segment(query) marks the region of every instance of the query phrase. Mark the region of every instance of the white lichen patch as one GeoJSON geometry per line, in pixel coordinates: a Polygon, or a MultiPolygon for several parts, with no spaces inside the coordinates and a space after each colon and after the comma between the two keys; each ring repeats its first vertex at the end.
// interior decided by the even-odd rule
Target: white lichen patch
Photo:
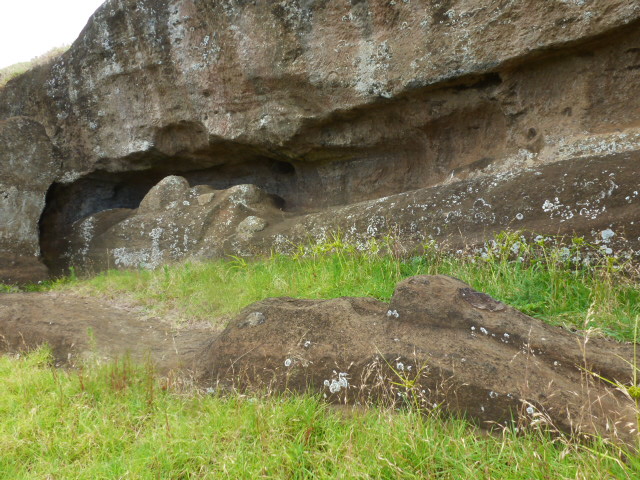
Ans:
{"type": "Polygon", "coordinates": [[[337,379],[325,380],[323,381],[324,386],[329,388],[330,393],[334,394],[339,392],[343,389],[347,389],[349,385],[348,380],[348,374],[344,372],[337,373],[337,379]]]}
{"type": "Polygon", "coordinates": [[[149,265],[150,250],[146,248],[138,249],[123,247],[119,247],[114,249],[110,252],[116,267],[129,268],[145,268],[146,265],[149,265]]]}
{"type": "Polygon", "coordinates": [[[603,243],[607,243],[611,241],[611,239],[615,236],[615,232],[609,228],[600,232],[600,235],[603,243]]]}
{"type": "Polygon", "coordinates": [[[359,52],[354,62],[357,72],[355,90],[364,96],[377,95],[389,99],[392,95],[392,90],[388,83],[388,73],[392,56],[389,44],[386,40],[378,44],[370,40],[359,43],[359,52]]]}
{"type": "Polygon", "coordinates": [[[95,221],[93,217],[89,217],[81,222],[79,230],[80,238],[83,246],[79,249],[79,253],[83,262],[85,262],[90,249],[90,245],[94,234],[95,225],[95,221]]]}
{"type": "Polygon", "coordinates": [[[82,173],[77,171],[67,171],[59,178],[59,182],[64,184],[68,184],[74,182],[80,178],[81,176],[82,178],[82,173]]]}
{"type": "Polygon", "coordinates": [[[636,151],[640,149],[640,133],[632,132],[617,133],[600,135],[592,135],[576,137],[557,137],[549,136],[547,139],[548,143],[555,146],[549,154],[555,161],[572,158],[582,158],[596,156],[600,157],[619,154],[625,152],[636,151]]]}

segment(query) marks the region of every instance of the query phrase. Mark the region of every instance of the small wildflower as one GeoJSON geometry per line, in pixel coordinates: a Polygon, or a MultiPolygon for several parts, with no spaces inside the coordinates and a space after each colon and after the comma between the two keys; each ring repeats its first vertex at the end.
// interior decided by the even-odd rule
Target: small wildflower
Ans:
{"type": "Polygon", "coordinates": [[[536,412],[535,411],[533,407],[530,406],[526,408],[526,410],[527,414],[532,415],[536,412]]]}

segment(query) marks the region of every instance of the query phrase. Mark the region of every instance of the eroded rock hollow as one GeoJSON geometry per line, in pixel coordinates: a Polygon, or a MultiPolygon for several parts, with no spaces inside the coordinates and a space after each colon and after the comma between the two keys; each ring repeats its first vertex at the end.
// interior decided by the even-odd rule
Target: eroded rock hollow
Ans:
{"type": "Polygon", "coordinates": [[[55,275],[71,265],[87,269],[154,265],[183,258],[267,252],[312,237],[318,239],[338,228],[355,242],[393,231],[409,243],[428,239],[475,243],[504,228],[527,228],[542,233],[576,233],[591,236],[608,229],[638,245],[638,162],[640,93],[640,4],[623,0],[548,1],[524,0],[519,2],[458,0],[364,1],[108,0],[99,8],[71,48],[59,58],[0,87],[0,271],[3,281],[44,276],[47,265],[55,275]],[[155,203],[151,197],[173,185],[171,202],[155,203]]]}

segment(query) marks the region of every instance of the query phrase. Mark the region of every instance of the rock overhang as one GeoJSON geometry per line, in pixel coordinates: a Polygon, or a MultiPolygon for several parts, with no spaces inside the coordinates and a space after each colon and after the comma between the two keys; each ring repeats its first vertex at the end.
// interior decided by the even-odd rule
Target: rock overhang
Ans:
{"type": "MultiPolygon", "coordinates": [[[[326,224],[312,226],[326,230],[336,223],[331,218],[348,206],[432,187],[436,193],[456,181],[468,182],[484,176],[507,180],[512,173],[565,160],[569,176],[579,160],[596,156],[606,160],[637,151],[638,79],[638,6],[623,1],[561,2],[522,2],[518,4],[451,2],[443,5],[417,1],[407,2],[206,2],[149,0],[142,2],[104,2],[70,50],[52,64],[10,82],[0,93],[0,119],[23,114],[42,125],[61,163],[54,179],[58,190],[95,180],[104,171],[119,177],[111,183],[135,192],[136,201],[106,203],[104,208],[134,208],[150,188],[167,175],[184,175],[192,186],[207,185],[218,190],[249,182],[282,199],[287,210],[301,215],[301,225],[325,220],[317,209],[338,208],[326,224]]],[[[515,222],[491,221],[487,232],[495,226],[541,228],[545,233],[570,232],[567,205],[549,195],[547,208],[555,213],[555,221],[533,221],[523,212],[514,212],[515,222]]],[[[634,233],[633,213],[619,209],[616,218],[592,211],[598,218],[575,229],[577,233],[597,232],[605,226],[634,233]]],[[[380,232],[395,214],[391,203],[385,220],[363,226],[380,232]]],[[[423,229],[418,218],[405,217],[406,229],[423,229]]],[[[267,249],[269,226],[254,235],[267,249]]],[[[235,252],[259,251],[262,247],[247,249],[234,240],[235,252]]],[[[37,207],[27,221],[37,230],[37,207]]],[[[436,228],[426,228],[421,235],[439,235],[436,228]]],[[[583,182],[606,182],[597,174],[583,182]]],[[[462,213],[452,207],[447,218],[462,213]]]]}

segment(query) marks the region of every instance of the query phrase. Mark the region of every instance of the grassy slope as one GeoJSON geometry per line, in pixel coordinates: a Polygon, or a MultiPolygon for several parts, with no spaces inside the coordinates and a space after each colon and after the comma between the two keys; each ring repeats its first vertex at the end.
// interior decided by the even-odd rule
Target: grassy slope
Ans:
{"type": "MultiPolygon", "coordinates": [[[[561,437],[554,440],[537,431],[518,436],[512,430],[493,437],[481,434],[463,420],[372,407],[346,416],[311,396],[219,397],[169,385],[147,369],[127,365],[87,366],[84,370],[67,372],[49,369],[45,350],[20,359],[0,357],[0,478],[154,478],[640,478],[640,459],[598,441],[583,447],[561,437]]],[[[323,298],[345,295],[368,295],[388,300],[398,280],[418,273],[444,273],[454,275],[527,312],[553,323],[600,329],[618,338],[631,339],[639,313],[639,288],[633,265],[610,255],[599,255],[600,248],[575,242],[567,250],[544,241],[526,244],[515,234],[470,255],[447,255],[428,245],[423,255],[405,259],[379,252],[397,250],[395,244],[371,245],[367,252],[358,252],[338,239],[329,244],[304,248],[294,257],[277,256],[251,263],[236,259],[169,267],[155,271],[110,272],[88,279],[66,279],[44,287],[134,298],[160,313],[177,312],[182,318],[218,319],[264,297],[282,295],[323,298]],[[584,266],[584,258],[590,258],[590,266],[584,266]]]]}
{"type": "Polygon", "coordinates": [[[480,435],[465,421],[373,408],[350,414],[335,410],[311,396],[272,396],[258,399],[240,396],[216,396],[182,392],[154,379],[148,370],[124,364],[90,368],[72,373],[48,369],[46,351],[42,350],[20,359],[0,357],[0,418],[0,478],[14,479],[29,478],[278,478],[437,478],[446,479],[495,478],[532,479],[593,478],[637,478],[640,473],[640,459],[632,457],[626,465],[618,458],[620,453],[598,442],[586,448],[534,432],[521,436],[510,430],[494,436],[480,435]]]}
{"type": "Polygon", "coordinates": [[[362,252],[338,239],[330,243],[301,249],[297,256],[275,256],[256,262],[248,262],[242,259],[218,260],[205,263],[191,263],[149,271],[110,271],[85,280],[64,279],[52,288],[69,288],[92,294],[130,297],[159,313],[174,312],[180,318],[216,321],[220,317],[234,314],[252,302],[268,297],[285,296],[308,298],[333,298],[343,296],[370,296],[383,300],[390,298],[397,283],[404,278],[419,274],[444,274],[454,276],[528,314],[554,324],[582,330],[597,328],[602,332],[621,340],[632,340],[635,321],[640,314],[640,290],[634,265],[611,255],[601,254],[600,248],[575,241],[566,248],[551,240],[526,243],[518,234],[500,235],[496,242],[475,253],[447,254],[430,245],[426,246],[424,254],[408,258],[380,253],[397,250],[395,245],[372,244],[367,252],[362,252]],[[592,262],[587,266],[571,261],[578,257],[592,262]]]}

